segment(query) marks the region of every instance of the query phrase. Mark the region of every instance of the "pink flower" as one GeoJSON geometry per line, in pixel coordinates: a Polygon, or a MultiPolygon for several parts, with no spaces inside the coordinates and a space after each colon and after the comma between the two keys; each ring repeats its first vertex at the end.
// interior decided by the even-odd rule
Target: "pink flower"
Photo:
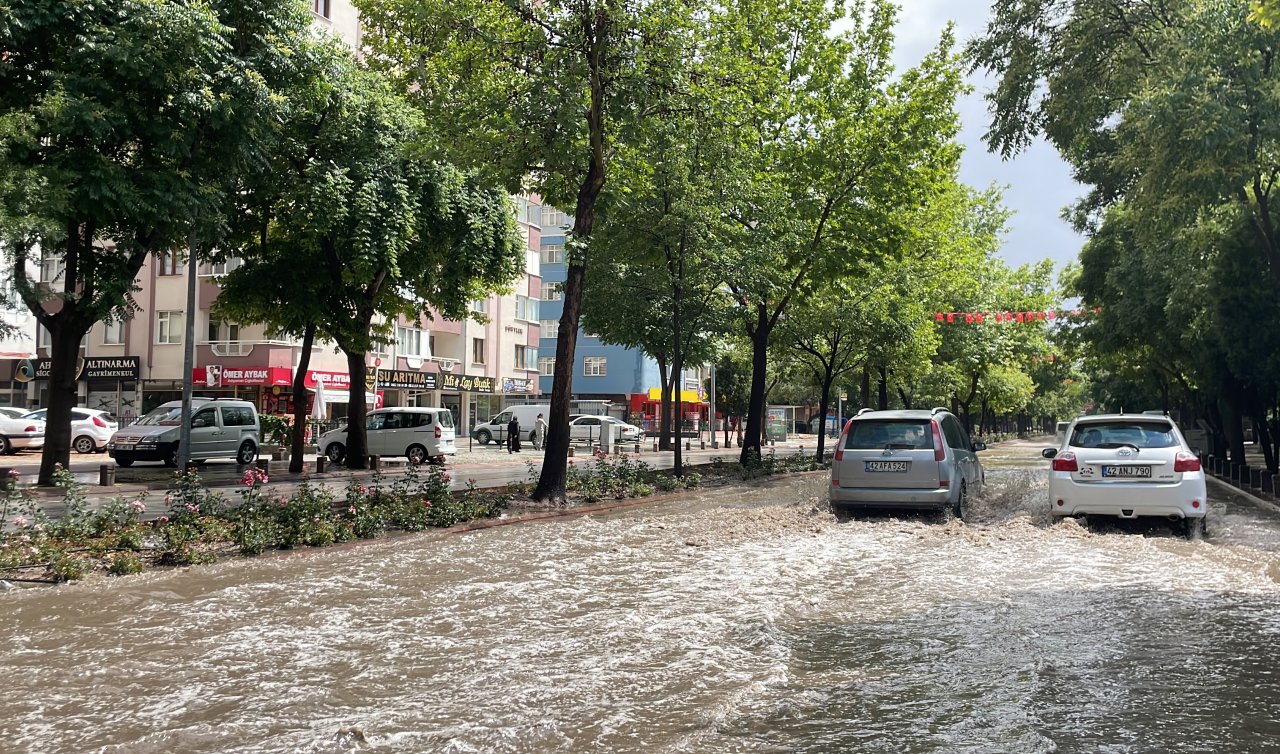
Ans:
{"type": "Polygon", "coordinates": [[[187,503],[184,507],[185,507],[187,511],[195,513],[199,512],[199,507],[191,503],[187,503]]]}
{"type": "Polygon", "coordinates": [[[166,505],[171,505],[173,501],[173,496],[171,495],[166,495],[164,501],[166,505]]]}
{"type": "Polygon", "coordinates": [[[279,505],[283,506],[287,505],[289,501],[287,497],[283,496],[280,496],[277,501],[279,505]]]}
{"type": "Polygon", "coordinates": [[[442,478],[444,482],[450,482],[451,480],[451,476],[448,472],[444,472],[443,474],[442,472],[442,478]]]}
{"type": "Polygon", "coordinates": [[[255,480],[253,472],[246,470],[242,476],[241,481],[242,485],[247,486],[252,486],[255,480]]]}
{"type": "Polygon", "coordinates": [[[28,519],[20,515],[15,517],[13,521],[14,525],[19,528],[25,528],[28,524],[28,519]]]}
{"type": "Polygon", "coordinates": [[[156,519],[160,522],[164,523],[169,521],[169,517],[167,515],[163,515],[156,519]]]}
{"type": "Polygon", "coordinates": [[[356,514],[356,510],[355,506],[350,506],[348,509],[348,513],[352,515],[356,514]]]}
{"type": "Polygon", "coordinates": [[[140,500],[136,500],[132,502],[131,501],[130,506],[135,512],[140,513],[144,512],[146,507],[144,503],[140,500]]]}
{"type": "Polygon", "coordinates": [[[20,475],[17,469],[10,469],[8,472],[8,477],[12,479],[18,479],[20,475]]]}
{"type": "Polygon", "coordinates": [[[423,503],[424,507],[428,507],[427,508],[431,507],[432,503],[429,499],[424,499],[423,503]]]}

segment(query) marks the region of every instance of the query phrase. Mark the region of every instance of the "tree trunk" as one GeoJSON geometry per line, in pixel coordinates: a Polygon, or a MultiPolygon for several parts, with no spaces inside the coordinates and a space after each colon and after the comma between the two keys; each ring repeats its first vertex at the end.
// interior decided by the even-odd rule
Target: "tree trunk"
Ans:
{"type": "Polygon", "coordinates": [[[304,332],[298,364],[293,380],[292,388],[294,401],[293,419],[294,423],[291,441],[291,452],[289,468],[290,473],[301,473],[304,467],[305,437],[308,416],[305,381],[305,376],[308,369],[316,328],[316,323],[309,323],[304,332]]]}
{"type": "MultiPolygon", "coordinates": [[[[674,397],[674,414],[676,433],[674,463],[674,469],[676,477],[683,476],[683,445],[682,438],[683,404],[682,398],[683,390],[683,351],[681,339],[681,299],[682,287],[679,282],[683,273],[683,265],[677,261],[674,269],[672,312],[671,320],[673,340],[672,345],[672,378],[674,397]]],[[[670,262],[667,267],[671,270],[670,262]]]]}
{"type": "Polygon", "coordinates": [[[1266,467],[1269,473],[1277,473],[1277,456],[1275,447],[1272,442],[1272,439],[1265,420],[1257,418],[1254,418],[1254,425],[1259,447],[1262,449],[1266,467]]]}
{"type": "Polygon", "coordinates": [[[870,367],[864,364],[862,372],[860,391],[860,403],[862,408],[870,407],[870,367]]]}
{"type": "Polygon", "coordinates": [[[888,392],[887,369],[883,364],[878,367],[878,409],[882,411],[888,409],[888,392]]]}
{"type": "Polygon", "coordinates": [[[352,352],[343,348],[347,359],[350,382],[349,393],[345,465],[352,469],[368,469],[368,451],[366,426],[366,419],[368,411],[366,403],[367,380],[366,354],[352,352]]]}
{"type": "Polygon", "coordinates": [[[1243,416],[1237,405],[1235,396],[1228,394],[1223,397],[1222,404],[1223,423],[1230,463],[1241,464],[1246,463],[1244,451],[1243,426],[1243,416]]]}
{"type": "Polygon", "coordinates": [[[539,481],[532,495],[533,499],[543,503],[562,504],[566,501],[567,461],[570,442],[569,429],[570,404],[576,339],[581,313],[582,289],[586,267],[581,263],[571,263],[568,268],[563,297],[564,306],[559,325],[551,402],[548,419],[549,429],[539,481]]]}
{"type": "Polygon", "coordinates": [[[64,312],[60,312],[61,316],[56,315],[48,328],[50,336],[50,356],[51,360],[45,438],[37,484],[44,486],[52,485],[55,470],[59,465],[64,469],[69,468],[70,452],[72,438],[71,413],[77,401],[77,372],[80,344],[86,331],[74,326],[64,312]]]}
{"type": "Polygon", "coordinates": [[[747,329],[752,343],[752,378],[745,431],[740,458],[740,463],[746,464],[762,456],[762,435],[764,428],[764,419],[767,375],[767,348],[771,325],[764,305],[756,304],[757,320],[754,327],[747,329]]]}
{"type": "Polygon", "coordinates": [[[658,418],[658,434],[659,450],[665,451],[670,449],[670,423],[671,401],[669,374],[669,365],[666,357],[662,356],[657,359],[660,381],[660,410],[658,418]]]}
{"type": "Polygon", "coordinates": [[[818,430],[816,458],[820,461],[824,458],[826,431],[826,418],[831,402],[831,392],[836,376],[828,368],[823,384],[820,396],[819,407],[820,424],[818,430]]]}

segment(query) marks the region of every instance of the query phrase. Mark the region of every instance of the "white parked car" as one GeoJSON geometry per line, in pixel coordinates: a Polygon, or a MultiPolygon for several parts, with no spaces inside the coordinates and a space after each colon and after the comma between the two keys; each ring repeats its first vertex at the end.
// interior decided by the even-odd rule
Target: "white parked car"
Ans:
{"type": "MultiPolygon", "coordinates": [[[[98,452],[105,449],[112,436],[119,428],[117,420],[107,411],[77,407],[72,409],[72,434],[71,447],[78,453],[86,454],[98,452]]],[[[23,418],[36,420],[46,422],[47,408],[26,413],[23,418]]]]}
{"type": "MultiPolygon", "coordinates": [[[[455,431],[452,412],[446,408],[424,407],[399,407],[378,409],[368,412],[366,419],[366,434],[369,455],[406,457],[413,465],[430,461],[443,462],[445,457],[456,454],[455,431]]],[[[330,431],[321,436],[318,445],[330,462],[341,463],[346,457],[347,429],[343,428],[330,431]]]]}
{"type": "Polygon", "coordinates": [[[570,437],[573,442],[598,442],[607,427],[619,427],[618,433],[614,436],[621,442],[636,442],[644,439],[644,431],[640,428],[607,415],[570,415],[570,437]]]}
{"type": "Polygon", "coordinates": [[[45,425],[43,421],[24,418],[26,411],[0,406],[0,454],[9,455],[23,449],[37,450],[42,448],[44,443],[45,425]]]}
{"type": "Polygon", "coordinates": [[[1197,538],[1204,534],[1207,509],[1206,481],[1199,458],[1189,446],[1176,424],[1166,416],[1147,414],[1082,416],[1072,422],[1060,447],[1043,450],[1044,457],[1052,459],[1048,501],[1055,517],[1098,515],[1132,519],[1142,516],[1162,517],[1181,522],[1187,538],[1197,538]]]}

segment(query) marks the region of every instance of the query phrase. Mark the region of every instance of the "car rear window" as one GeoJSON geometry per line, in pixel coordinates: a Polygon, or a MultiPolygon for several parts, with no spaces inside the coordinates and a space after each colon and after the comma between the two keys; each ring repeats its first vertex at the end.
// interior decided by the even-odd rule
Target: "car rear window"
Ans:
{"type": "Polygon", "coordinates": [[[439,423],[443,428],[452,428],[454,427],[452,412],[445,409],[437,414],[439,423]]]}
{"type": "Polygon", "coordinates": [[[890,446],[902,449],[933,449],[933,434],[928,420],[863,420],[852,422],[845,444],[845,449],[882,449],[890,446]]]}
{"type": "Polygon", "coordinates": [[[1124,446],[1131,446],[1139,448],[1162,448],[1173,447],[1179,444],[1171,424],[1166,421],[1151,421],[1117,420],[1112,421],[1078,424],[1071,437],[1070,445],[1085,448],[1116,448],[1124,446]]]}

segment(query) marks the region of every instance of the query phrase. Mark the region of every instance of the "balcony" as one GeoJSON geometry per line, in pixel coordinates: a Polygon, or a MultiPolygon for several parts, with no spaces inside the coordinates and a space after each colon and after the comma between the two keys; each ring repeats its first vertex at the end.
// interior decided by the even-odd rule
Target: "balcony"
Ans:
{"type": "MultiPolygon", "coordinates": [[[[198,345],[209,347],[213,355],[220,357],[243,357],[251,355],[255,346],[262,345],[280,347],[298,348],[302,345],[298,339],[288,338],[284,339],[236,340],[214,341],[199,341],[198,345]]],[[[318,341],[313,343],[312,350],[318,350],[323,346],[318,341]]]]}

